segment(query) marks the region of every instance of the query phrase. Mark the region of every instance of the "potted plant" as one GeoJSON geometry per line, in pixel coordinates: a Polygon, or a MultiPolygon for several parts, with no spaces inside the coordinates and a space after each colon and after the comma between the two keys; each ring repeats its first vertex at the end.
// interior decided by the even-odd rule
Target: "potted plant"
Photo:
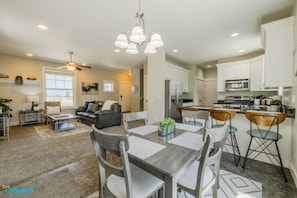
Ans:
{"type": "Polygon", "coordinates": [[[157,124],[159,127],[159,135],[163,136],[173,133],[175,130],[175,120],[174,120],[171,118],[166,118],[162,120],[157,123],[157,124]]]}
{"type": "Polygon", "coordinates": [[[12,111],[12,109],[5,103],[9,103],[13,100],[10,99],[0,98],[0,113],[8,111],[12,111]]]}
{"type": "Polygon", "coordinates": [[[38,111],[39,109],[39,104],[41,103],[37,102],[34,102],[33,105],[33,110],[38,111]]]}
{"type": "Polygon", "coordinates": [[[276,100],[272,100],[270,103],[270,110],[273,111],[279,111],[279,110],[281,106],[281,100],[275,99],[276,100]]]}

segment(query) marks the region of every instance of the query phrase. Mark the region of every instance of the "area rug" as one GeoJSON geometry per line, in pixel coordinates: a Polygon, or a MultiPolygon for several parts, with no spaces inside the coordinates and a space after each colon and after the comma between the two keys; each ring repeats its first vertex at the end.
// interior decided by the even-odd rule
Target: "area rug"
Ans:
{"type": "Polygon", "coordinates": [[[53,126],[47,125],[35,126],[35,129],[39,135],[43,140],[54,139],[52,138],[57,138],[74,135],[82,133],[91,132],[92,128],[89,126],[82,123],[79,123],[77,128],[70,130],[63,131],[59,132],[55,132],[53,126]]]}
{"type": "MultiPolygon", "coordinates": [[[[239,175],[224,170],[220,170],[220,188],[218,191],[218,197],[221,198],[239,198],[237,197],[244,198],[261,198],[262,196],[262,184],[260,183],[239,175]]],[[[98,198],[99,196],[99,192],[97,191],[88,196],[87,198],[98,198]]],[[[178,193],[178,198],[185,198],[184,192],[180,192],[182,193],[178,193]]],[[[205,197],[209,198],[213,197],[211,190],[205,197]]],[[[192,196],[187,193],[186,198],[194,198],[194,196],[192,196]]]]}
{"type": "Polygon", "coordinates": [[[53,173],[44,174],[33,179],[20,184],[16,186],[11,186],[5,191],[0,191],[0,197],[28,197],[32,198],[51,197],[76,198],[83,197],[83,192],[80,187],[75,181],[73,176],[68,169],[63,169],[53,173]]]}

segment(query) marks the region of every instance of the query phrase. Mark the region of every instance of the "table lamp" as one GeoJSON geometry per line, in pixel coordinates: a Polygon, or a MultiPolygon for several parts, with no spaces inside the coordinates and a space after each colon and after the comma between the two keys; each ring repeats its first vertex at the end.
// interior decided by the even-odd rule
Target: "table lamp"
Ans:
{"type": "Polygon", "coordinates": [[[35,102],[39,102],[39,96],[35,95],[29,95],[31,96],[27,96],[27,102],[32,102],[32,105],[31,110],[33,110],[34,104],[35,102]]]}

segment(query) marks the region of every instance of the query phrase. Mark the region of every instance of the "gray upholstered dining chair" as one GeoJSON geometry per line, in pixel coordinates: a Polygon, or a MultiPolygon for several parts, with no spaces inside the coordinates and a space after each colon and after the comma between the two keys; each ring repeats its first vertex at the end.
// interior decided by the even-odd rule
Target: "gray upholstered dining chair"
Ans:
{"type": "Polygon", "coordinates": [[[179,178],[177,182],[178,188],[183,190],[185,194],[188,193],[198,198],[203,197],[212,187],[213,197],[218,197],[217,192],[218,187],[219,189],[219,180],[220,162],[225,141],[228,135],[228,126],[224,125],[223,127],[217,128],[206,129],[204,136],[204,145],[202,151],[201,157],[193,163],[190,166],[179,178]],[[213,150],[213,145],[218,145],[215,146],[213,150]]]}
{"type": "Polygon", "coordinates": [[[157,192],[160,197],[164,197],[164,182],[152,175],[134,165],[129,163],[128,151],[129,147],[128,134],[121,134],[107,133],[97,129],[93,124],[92,126],[93,131],[90,134],[90,136],[96,155],[98,161],[99,171],[99,197],[101,198],[105,197],[114,198],[129,198],[150,197],[156,195],[157,192]],[[115,165],[111,163],[107,160],[107,151],[111,152],[120,157],[121,161],[121,166],[115,165]]]}
{"type": "Polygon", "coordinates": [[[139,112],[123,113],[123,122],[124,128],[126,131],[130,128],[134,128],[136,126],[142,125],[147,125],[148,123],[148,115],[146,111],[141,111],[139,112]],[[136,125],[134,121],[142,121],[141,123],[137,122],[136,125]],[[133,125],[134,122],[134,127],[130,127],[133,125]]]}

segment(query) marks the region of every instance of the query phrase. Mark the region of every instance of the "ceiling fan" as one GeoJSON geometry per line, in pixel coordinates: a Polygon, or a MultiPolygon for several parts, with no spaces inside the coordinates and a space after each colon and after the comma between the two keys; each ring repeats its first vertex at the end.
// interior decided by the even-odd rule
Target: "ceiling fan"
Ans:
{"type": "Polygon", "coordinates": [[[74,71],[76,69],[80,71],[81,70],[83,69],[81,67],[87,68],[91,68],[90,66],[80,65],[78,65],[72,61],[72,57],[73,53],[72,51],[69,51],[70,59],[70,61],[66,63],[66,65],[59,67],[57,68],[65,68],[69,70],[70,71],[74,71]]]}

